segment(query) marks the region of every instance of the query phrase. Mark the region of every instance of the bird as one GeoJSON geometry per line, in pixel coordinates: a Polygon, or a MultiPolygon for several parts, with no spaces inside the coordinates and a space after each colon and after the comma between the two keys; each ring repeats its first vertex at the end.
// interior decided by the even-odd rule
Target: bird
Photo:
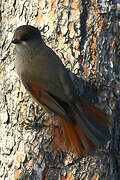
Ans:
{"type": "Polygon", "coordinates": [[[68,151],[72,151],[76,156],[83,156],[95,151],[99,146],[106,143],[109,137],[110,116],[104,112],[94,106],[86,99],[82,96],[77,96],[74,90],[74,85],[66,68],[57,54],[49,47],[45,43],[38,28],[30,25],[23,25],[16,28],[13,36],[12,43],[15,44],[15,57],[15,67],[18,74],[24,86],[27,91],[33,98],[36,102],[44,108],[46,112],[51,111],[60,117],[61,125],[65,140],[67,149],[68,151]]]}

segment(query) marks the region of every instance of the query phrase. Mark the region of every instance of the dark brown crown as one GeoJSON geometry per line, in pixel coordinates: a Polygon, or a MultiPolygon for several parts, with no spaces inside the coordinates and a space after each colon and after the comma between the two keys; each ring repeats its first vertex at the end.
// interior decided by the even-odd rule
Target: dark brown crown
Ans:
{"type": "Polygon", "coordinates": [[[30,40],[35,38],[39,39],[43,39],[41,37],[40,30],[39,32],[38,28],[35,27],[30,25],[23,25],[19,27],[15,30],[13,38],[15,41],[15,39],[18,40],[25,41],[30,40]]]}

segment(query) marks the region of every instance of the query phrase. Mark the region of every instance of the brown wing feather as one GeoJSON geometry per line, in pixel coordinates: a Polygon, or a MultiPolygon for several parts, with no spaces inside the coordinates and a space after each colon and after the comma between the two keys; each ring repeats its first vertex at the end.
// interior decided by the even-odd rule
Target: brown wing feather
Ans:
{"type": "Polygon", "coordinates": [[[42,105],[45,109],[48,109],[52,111],[65,118],[66,119],[68,118],[65,111],[59,103],[49,94],[38,84],[31,81],[23,81],[24,87],[25,85],[26,90],[28,90],[29,94],[34,98],[37,103],[42,105]]]}
{"type": "Polygon", "coordinates": [[[105,142],[108,136],[108,129],[107,125],[109,124],[109,116],[102,112],[98,109],[91,105],[85,100],[83,98],[79,98],[73,102],[69,104],[68,109],[65,105],[59,98],[49,93],[38,84],[30,81],[26,81],[28,82],[23,82],[23,83],[25,87],[34,99],[40,104],[41,104],[46,108],[58,114],[60,117],[64,134],[66,141],[66,143],[68,150],[72,150],[76,155],[85,155],[89,152],[93,150],[97,146],[100,144],[105,142]]]}

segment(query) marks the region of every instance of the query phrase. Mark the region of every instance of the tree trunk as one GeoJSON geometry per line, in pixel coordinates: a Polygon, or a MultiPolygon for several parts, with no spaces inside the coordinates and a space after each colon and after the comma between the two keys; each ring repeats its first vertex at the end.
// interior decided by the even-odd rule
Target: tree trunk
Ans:
{"type": "Polygon", "coordinates": [[[120,176],[120,116],[120,97],[120,60],[120,27],[119,20],[120,6],[117,1],[112,4],[112,1],[101,0],[38,0],[34,1],[24,0],[2,0],[1,9],[1,30],[2,34],[1,49],[0,100],[0,128],[1,132],[0,139],[0,179],[5,180],[30,179],[69,180],[114,180],[118,180],[120,176]],[[51,47],[59,56],[65,65],[68,68],[79,77],[84,79],[83,81],[74,81],[76,86],[94,104],[111,115],[110,139],[105,148],[92,155],[84,157],[75,157],[71,152],[67,152],[65,146],[65,142],[58,119],[53,115],[47,115],[29,96],[25,90],[16,72],[14,65],[15,56],[14,47],[11,42],[15,28],[24,24],[28,24],[33,25],[39,28],[44,39],[47,45],[51,47]],[[81,89],[79,82],[83,84],[84,80],[84,85],[81,89]]]}

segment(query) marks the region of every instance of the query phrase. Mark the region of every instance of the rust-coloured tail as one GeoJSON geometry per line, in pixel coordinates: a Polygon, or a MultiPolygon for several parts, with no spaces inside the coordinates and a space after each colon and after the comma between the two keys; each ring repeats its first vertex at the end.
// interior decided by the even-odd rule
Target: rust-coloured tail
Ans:
{"type": "Polygon", "coordinates": [[[85,155],[92,151],[98,146],[104,143],[108,140],[109,134],[109,128],[108,130],[109,121],[110,117],[103,112],[98,109],[92,105],[88,103],[85,99],[81,98],[77,100],[71,105],[71,111],[70,113],[72,120],[70,123],[62,118],[61,119],[62,126],[64,134],[66,140],[66,144],[69,151],[73,151],[77,156],[80,155],[85,155]]]}

